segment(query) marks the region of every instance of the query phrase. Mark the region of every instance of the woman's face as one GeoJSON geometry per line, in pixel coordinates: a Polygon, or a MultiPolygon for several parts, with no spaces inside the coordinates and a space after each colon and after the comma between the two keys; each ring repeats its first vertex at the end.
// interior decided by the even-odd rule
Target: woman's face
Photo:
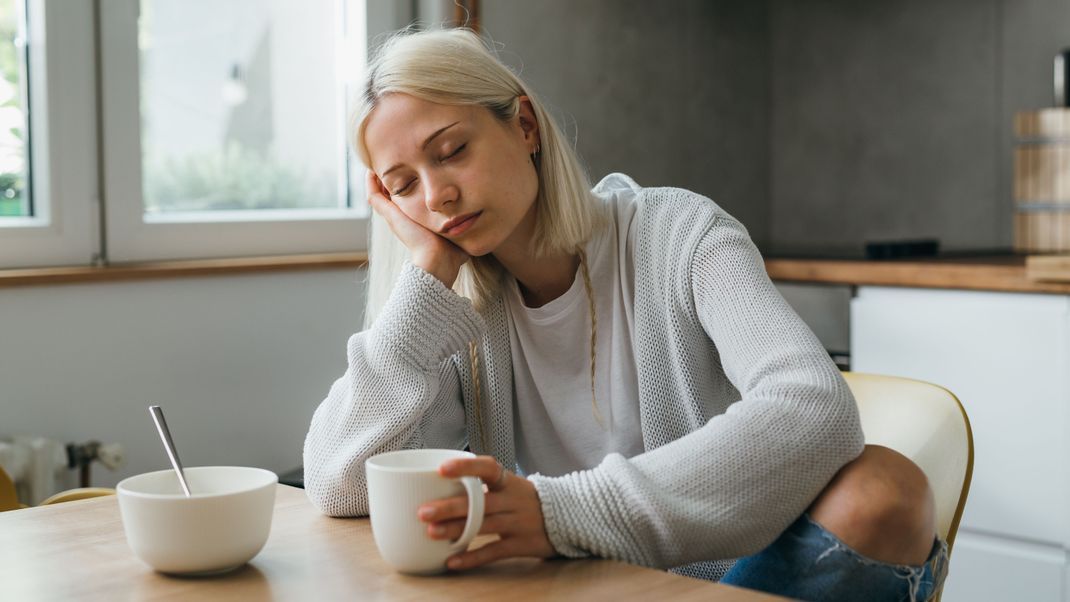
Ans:
{"type": "Polygon", "coordinates": [[[453,242],[470,255],[479,256],[494,252],[507,241],[527,244],[533,231],[538,178],[530,156],[538,144],[537,126],[529,100],[522,98],[520,114],[508,122],[502,122],[484,107],[436,104],[397,92],[383,97],[366,121],[365,138],[372,170],[381,182],[385,193],[410,219],[453,242]]]}

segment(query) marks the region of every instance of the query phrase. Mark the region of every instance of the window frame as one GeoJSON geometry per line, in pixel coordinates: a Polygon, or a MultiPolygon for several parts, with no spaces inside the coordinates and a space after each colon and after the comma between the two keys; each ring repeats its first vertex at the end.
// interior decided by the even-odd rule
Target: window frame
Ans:
{"type": "Polygon", "coordinates": [[[99,191],[95,158],[97,153],[97,109],[95,83],[93,4],[88,2],[62,3],[39,0],[25,0],[30,95],[28,127],[30,177],[35,215],[30,217],[5,217],[0,226],[0,268],[31,267],[95,263],[100,246],[99,191]]]}

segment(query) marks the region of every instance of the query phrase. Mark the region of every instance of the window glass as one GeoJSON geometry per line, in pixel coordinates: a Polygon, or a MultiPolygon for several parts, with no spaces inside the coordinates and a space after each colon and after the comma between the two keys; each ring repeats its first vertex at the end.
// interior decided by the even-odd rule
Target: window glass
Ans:
{"type": "Polygon", "coordinates": [[[24,3],[20,0],[0,0],[0,217],[29,217],[34,215],[29,186],[28,143],[27,113],[25,109],[27,102],[24,3]]]}
{"type": "Polygon", "coordinates": [[[348,165],[345,136],[345,10],[363,10],[362,3],[327,0],[141,0],[139,25],[142,182],[145,218],[208,212],[348,208],[349,204],[348,165]]]}

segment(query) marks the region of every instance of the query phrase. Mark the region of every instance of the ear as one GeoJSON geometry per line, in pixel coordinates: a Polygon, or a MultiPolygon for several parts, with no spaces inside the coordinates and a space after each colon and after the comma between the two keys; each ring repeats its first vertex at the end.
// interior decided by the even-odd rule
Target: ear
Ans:
{"type": "Polygon", "coordinates": [[[518,121],[526,142],[529,148],[529,153],[535,151],[539,144],[539,125],[535,115],[534,109],[530,99],[526,96],[519,96],[518,121]]]}

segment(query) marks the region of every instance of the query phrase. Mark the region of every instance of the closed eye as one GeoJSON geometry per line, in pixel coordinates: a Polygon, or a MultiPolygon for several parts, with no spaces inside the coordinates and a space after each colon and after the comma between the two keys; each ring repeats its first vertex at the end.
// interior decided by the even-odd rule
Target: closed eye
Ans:
{"type": "MultiPolygon", "coordinates": [[[[407,182],[403,187],[391,192],[391,196],[400,196],[406,194],[411,188],[416,179],[414,179],[407,182]]],[[[445,161],[458,155],[467,147],[467,143],[461,145],[440,160],[441,161],[445,161]]]]}
{"type": "Polygon", "coordinates": [[[395,191],[391,191],[391,196],[399,196],[403,194],[410,189],[415,180],[411,180],[406,183],[403,187],[395,191]]]}
{"type": "Polygon", "coordinates": [[[467,143],[466,143],[459,146],[447,156],[442,159],[444,160],[449,159],[456,156],[463,151],[466,147],[467,143]]]}

